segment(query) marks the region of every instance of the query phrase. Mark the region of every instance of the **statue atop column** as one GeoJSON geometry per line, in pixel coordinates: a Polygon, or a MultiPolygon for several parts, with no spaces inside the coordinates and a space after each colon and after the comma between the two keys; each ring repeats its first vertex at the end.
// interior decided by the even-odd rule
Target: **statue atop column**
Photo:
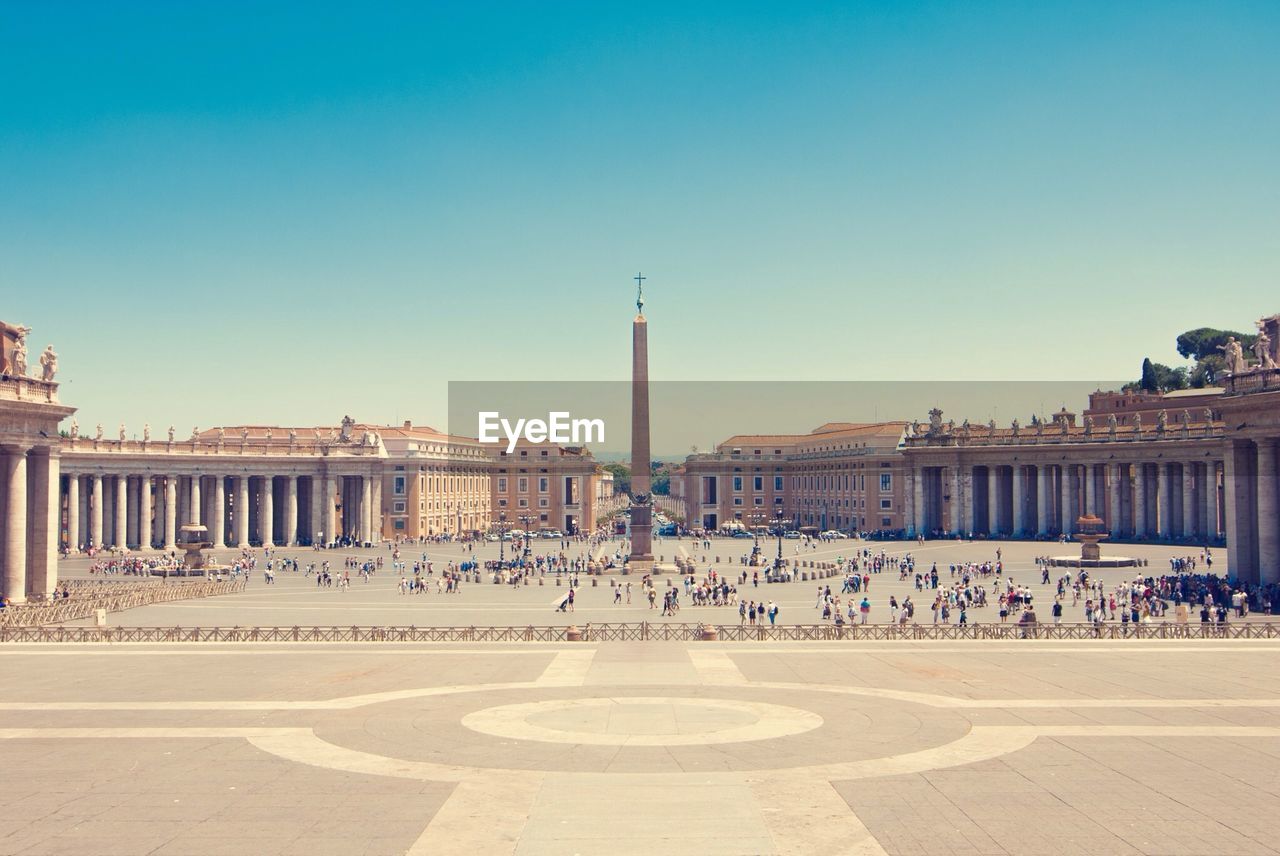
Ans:
{"type": "Polygon", "coordinates": [[[41,367],[41,379],[45,382],[52,382],[57,372],[57,355],[50,343],[42,353],[39,359],[41,367]]]}

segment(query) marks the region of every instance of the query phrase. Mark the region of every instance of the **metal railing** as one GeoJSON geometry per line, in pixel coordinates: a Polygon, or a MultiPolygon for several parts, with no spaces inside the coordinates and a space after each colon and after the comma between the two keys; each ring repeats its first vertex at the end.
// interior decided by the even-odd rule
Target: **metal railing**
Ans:
{"type": "MultiPolygon", "coordinates": [[[[1163,622],[1154,624],[1036,624],[909,625],[885,624],[851,625],[756,625],[648,622],[565,625],[485,626],[431,626],[150,627],[20,626],[0,625],[0,642],[124,642],[147,643],[182,642],[306,642],[329,643],[429,642],[702,641],[767,642],[790,641],[918,641],[1188,639],[1280,639],[1280,622],[1255,621],[1217,624],[1163,622]]],[[[212,584],[207,586],[244,585],[240,583],[212,584]]]]}
{"type": "Polygon", "coordinates": [[[162,584],[136,582],[120,583],[118,587],[103,585],[99,588],[87,587],[81,588],[70,598],[30,604],[11,605],[0,611],[0,640],[7,638],[4,634],[11,629],[30,629],[44,625],[51,625],[88,618],[101,608],[110,613],[158,603],[241,592],[247,584],[247,578],[232,581],[216,582],[181,582],[162,584]]]}

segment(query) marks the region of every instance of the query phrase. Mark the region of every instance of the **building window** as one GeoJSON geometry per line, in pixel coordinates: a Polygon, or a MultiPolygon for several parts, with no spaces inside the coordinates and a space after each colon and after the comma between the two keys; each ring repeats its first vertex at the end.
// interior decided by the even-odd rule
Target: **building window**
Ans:
{"type": "Polygon", "coordinates": [[[743,482],[741,476],[733,476],[733,492],[741,492],[743,487],[743,482]]]}
{"type": "Polygon", "coordinates": [[[891,509],[892,505],[892,501],[889,499],[882,499],[880,502],[880,509],[885,510],[891,509]]]}
{"type": "Polygon", "coordinates": [[[740,506],[744,503],[742,497],[734,497],[734,502],[732,503],[736,506],[740,506]]]}
{"type": "Polygon", "coordinates": [[[889,473],[882,473],[880,476],[880,492],[891,492],[892,488],[892,475],[889,473]]]}
{"type": "Polygon", "coordinates": [[[549,499],[545,497],[540,497],[538,503],[540,508],[549,508],[549,499]]]}
{"type": "Polygon", "coordinates": [[[519,477],[518,480],[517,491],[520,493],[528,493],[528,477],[519,477]]]}
{"type": "Polygon", "coordinates": [[[774,491],[783,491],[783,476],[774,476],[774,491]]]}
{"type": "Polygon", "coordinates": [[[541,493],[547,493],[549,489],[549,479],[546,477],[539,477],[538,482],[538,491],[541,493]]]}
{"type": "Polygon", "coordinates": [[[518,508],[528,508],[528,500],[525,498],[520,498],[518,501],[518,508]]]}
{"type": "Polygon", "coordinates": [[[398,519],[393,522],[393,528],[396,530],[404,530],[406,521],[402,519],[398,519]]]}
{"type": "Polygon", "coordinates": [[[497,481],[498,482],[497,491],[500,493],[507,493],[507,477],[499,477],[497,481]]]}
{"type": "Polygon", "coordinates": [[[500,498],[498,501],[498,505],[501,509],[507,507],[508,500],[505,498],[500,498]]]}
{"type": "Polygon", "coordinates": [[[889,527],[893,524],[891,518],[887,517],[882,517],[882,524],[881,522],[882,527],[889,527]]]}
{"type": "Polygon", "coordinates": [[[783,502],[783,498],[780,496],[776,496],[778,497],[775,497],[774,501],[776,505],[781,505],[783,502]]]}
{"type": "Polygon", "coordinates": [[[406,478],[403,476],[395,476],[393,479],[393,493],[396,495],[404,495],[406,492],[406,478]]]}
{"type": "Polygon", "coordinates": [[[403,501],[397,501],[393,503],[393,513],[404,513],[406,510],[406,503],[403,501]]]}
{"type": "Polygon", "coordinates": [[[754,504],[758,506],[763,505],[763,497],[757,495],[754,499],[754,504]]]}

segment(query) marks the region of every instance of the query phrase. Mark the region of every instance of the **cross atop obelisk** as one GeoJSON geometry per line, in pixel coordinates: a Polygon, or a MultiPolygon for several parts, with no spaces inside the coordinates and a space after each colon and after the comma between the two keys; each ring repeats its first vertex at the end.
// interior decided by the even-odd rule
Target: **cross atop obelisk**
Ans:
{"type": "Polygon", "coordinates": [[[631,451],[631,487],[630,496],[631,548],[629,557],[630,571],[648,573],[653,567],[652,542],[652,513],[647,350],[647,322],[643,314],[643,281],[647,278],[638,273],[634,278],[638,285],[637,302],[638,314],[633,322],[633,357],[631,451]]]}

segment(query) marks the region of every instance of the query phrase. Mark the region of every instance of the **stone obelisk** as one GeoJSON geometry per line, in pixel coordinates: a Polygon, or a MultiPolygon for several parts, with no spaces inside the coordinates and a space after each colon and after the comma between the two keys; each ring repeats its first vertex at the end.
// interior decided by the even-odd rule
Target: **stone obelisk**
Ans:
{"type": "Polygon", "coordinates": [[[632,392],[630,520],[631,538],[630,564],[632,572],[649,572],[653,566],[652,543],[652,510],[647,353],[647,323],[643,313],[643,276],[638,274],[637,315],[633,322],[633,363],[632,392]]]}

